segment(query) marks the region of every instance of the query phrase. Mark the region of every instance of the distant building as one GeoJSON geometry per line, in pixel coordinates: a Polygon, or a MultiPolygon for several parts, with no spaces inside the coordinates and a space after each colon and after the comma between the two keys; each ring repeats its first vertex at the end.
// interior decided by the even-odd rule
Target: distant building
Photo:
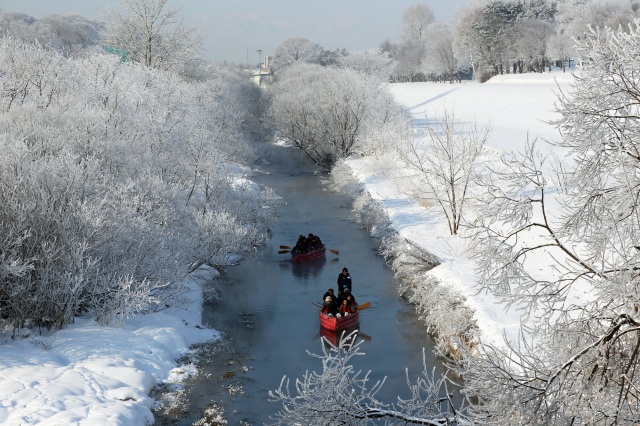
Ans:
{"type": "Polygon", "coordinates": [[[110,54],[118,55],[120,58],[120,62],[126,62],[128,59],[129,53],[125,51],[124,50],[113,46],[107,45],[103,45],[102,47],[104,51],[110,54]]]}
{"type": "Polygon", "coordinates": [[[256,68],[251,70],[251,80],[258,85],[262,85],[264,81],[267,82],[271,80],[272,76],[272,70],[270,64],[270,57],[265,55],[263,62],[259,64],[256,68]]]}

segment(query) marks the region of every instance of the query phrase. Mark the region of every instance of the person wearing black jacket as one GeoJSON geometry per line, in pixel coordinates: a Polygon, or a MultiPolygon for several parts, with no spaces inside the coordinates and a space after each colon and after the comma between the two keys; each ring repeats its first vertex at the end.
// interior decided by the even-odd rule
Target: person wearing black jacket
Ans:
{"type": "Polygon", "coordinates": [[[323,302],[326,298],[328,295],[332,300],[334,304],[337,304],[337,298],[335,294],[334,295],[334,291],[331,287],[322,297],[323,302]]]}
{"type": "Polygon", "coordinates": [[[352,290],[352,280],[348,270],[345,266],[342,271],[339,275],[337,280],[338,290],[338,299],[342,296],[344,289],[348,289],[350,293],[352,290]]]}

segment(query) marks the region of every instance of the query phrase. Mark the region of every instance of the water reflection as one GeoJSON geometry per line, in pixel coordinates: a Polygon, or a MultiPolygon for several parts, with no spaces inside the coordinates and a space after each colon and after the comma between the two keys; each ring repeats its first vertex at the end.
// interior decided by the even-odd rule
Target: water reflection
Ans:
{"type": "Polygon", "coordinates": [[[294,277],[300,279],[305,279],[318,277],[321,273],[324,266],[327,262],[326,257],[320,258],[305,262],[291,262],[291,270],[294,277]]]}

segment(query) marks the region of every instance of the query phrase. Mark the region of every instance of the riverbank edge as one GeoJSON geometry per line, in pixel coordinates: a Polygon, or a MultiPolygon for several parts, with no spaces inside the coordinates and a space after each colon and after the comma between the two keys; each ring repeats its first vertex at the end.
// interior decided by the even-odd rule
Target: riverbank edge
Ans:
{"type": "Polygon", "coordinates": [[[414,307],[425,327],[435,343],[434,350],[438,356],[460,362],[463,353],[475,353],[476,344],[479,340],[479,331],[474,310],[466,304],[466,298],[427,272],[441,264],[436,257],[398,234],[380,203],[369,195],[364,185],[355,175],[347,162],[339,162],[330,173],[328,182],[330,189],[351,197],[353,201],[351,208],[354,221],[367,229],[371,236],[381,240],[380,253],[394,273],[399,295],[414,307]]]}

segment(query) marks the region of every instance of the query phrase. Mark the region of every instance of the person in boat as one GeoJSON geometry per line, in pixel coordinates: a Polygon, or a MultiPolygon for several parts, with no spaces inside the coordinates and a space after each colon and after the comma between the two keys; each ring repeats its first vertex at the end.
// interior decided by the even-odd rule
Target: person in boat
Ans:
{"type": "Polygon", "coordinates": [[[349,306],[348,302],[347,298],[343,299],[342,305],[340,307],[340,314],[344,316],[346,316],[352,313],[351,307],[349,306]]]}
{"type": "Polygon", "coordinates": [[[337,280],[338,290],[338,298],[340,298],[345,289],[349,288],[349,293],[352,289],[352,280],[348,270],[345,266],[342,271],[339,275],[337,280]]]}
{"type": "Polygon", "coordinates": [[[336,305],[331,297],[332,296],[326,296],[323,303],[322,309],[322,313],[326,315],[332,316],[336,314],[337,313],[337,309],[336,305]]]}
{"type": "Polygon", "coordinates": [[[309,233],[307,239],[310,251],[311,250],[317,250],[322,248],[322,243],[319,237],[311,233],[309,233]]]}
{"type": "Polygon", "coordinates": [[[358,305],[356,301],[355,302],[355,297],[347,291],[344,292],[347,294],[346,299],[347,304],[350,310],[350,312],[356,312],[358,308],[358,305]]]}
{"type": "Polygon", "coordinates": [[[337,305],[338,301],[337,297],[334,293],[334,292],[333,288],[331,288],[323,295],[322,299],[325,301],[328,295],[332,300],[335,305],[337,305]]]}
{"type": "Polygon", "coordinates": [[[299,235],[298,239],[295,246],[294,247],[291,251],[292,254],[299,254],[308,251],[308,244],[307,239],[304,235],[299,235]]]}
{"type": "Polygon", "coordinates": [[[337,306],[341,306],[345,300],[348,302],[349,306],[354,305],[355,305],[357,309],[357,304],[355,300],[355,296],[350,292],[348,288],[346,288],[338,299],[337,304],[337,306]]]}

